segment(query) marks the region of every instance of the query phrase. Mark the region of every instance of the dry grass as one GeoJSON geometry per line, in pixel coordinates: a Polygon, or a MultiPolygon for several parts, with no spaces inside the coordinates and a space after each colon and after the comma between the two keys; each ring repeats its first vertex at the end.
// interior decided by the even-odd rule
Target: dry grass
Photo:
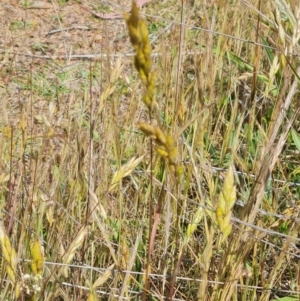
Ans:
{"type": "Polygon", "coordinates": [[[139,42],[132,48],[124,19],[101,20],[90,12],[118,12],[129,4],[89,0],[84,2],[66,1],[2,1],[0,5],[1,16],[0,73],[0,159],[1,263],[0,274],[1,300],[197,300],[298,300],[300,296],[298,219],[300,190],[299,69],[300,8],[295,0],[290,0],[288,7],[283,0],[273,3],[266,1],[196,1],[187,3],[169,0],[145,5],[140,12],[147,23],[152,51],[150,58],[156,82],[154,87],[149,71],[141,61],[132,64],[133,57],[140,48],[139,42]]]}

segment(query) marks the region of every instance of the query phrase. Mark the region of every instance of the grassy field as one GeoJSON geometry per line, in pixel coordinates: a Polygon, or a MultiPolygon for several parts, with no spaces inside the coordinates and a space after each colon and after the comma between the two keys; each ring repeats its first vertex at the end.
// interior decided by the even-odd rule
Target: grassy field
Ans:
{"type": "Polygon", "coordinates": [[[186,300],[291,301],[300,299],[299,238],[300,186],[300,123],[299,104],[300,6],[297,0],[257,1],[252,0],[214,1],[138,1],[139,9],[125,1],[74,0],[32,1],[15,1],[3,0],[0,5],[1,31],[0,54],[0,250],[0,300],[186,300]]]}

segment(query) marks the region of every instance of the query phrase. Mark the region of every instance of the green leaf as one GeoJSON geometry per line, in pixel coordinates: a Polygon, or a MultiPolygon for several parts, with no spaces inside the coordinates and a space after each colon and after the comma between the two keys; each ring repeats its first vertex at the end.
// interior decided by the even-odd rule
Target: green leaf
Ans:
{"type": "MultiPolygon", "coordinates": [[[[227,54],[227,56],[232,63],[233,63],[242,69],[243,69],[249,72],[253,72],[253,65],[250,64],[244,60],[233,53],[229,51],[225,53],[227,54]]],[[[269,82],[269,78],[265,75],[260,73],[258,73],[258,78],[265,84],[269,82]]]]}
{"type": "Polygon", "coordinates": [[[273,62],[274,58],[274,54],[273,49],[270,48],[270,46],[267,41],[264,37],[261,37],[262,44],[266,46],[265,48],[264,46],[264,49],[270,62],[273,62]]]}
{"type": "Polygon", "coordinates": [[[298,133],[297,133],[293,128],[291,132],[292,134],[292,138],[295,145],[298,150],[300,151],[300,137],[298,133]]]}

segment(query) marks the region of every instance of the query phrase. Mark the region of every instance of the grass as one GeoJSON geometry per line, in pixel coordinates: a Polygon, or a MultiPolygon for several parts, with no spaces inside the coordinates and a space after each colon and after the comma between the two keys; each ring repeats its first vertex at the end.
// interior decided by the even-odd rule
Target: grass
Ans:
{"type": "MultiPolygon", "coordinates": [[[[53,8],[37,12],[21,4],[13,10],[9,3],[0,4],[7,13],[1,28],[3,34],[0,79],[0,194],[1,222],[0,296],[2,300],[258,300],[299,300],[299,202],[300,188],[299,157],[300,147],[298,93],[300,71],[298,67],[300,11],[297,1],[270,3],[249,1],[219,1],[209,4],[197,2],[182,5],[176,2],[150,3],[139,11],[148,26],[151,49],[144,26],[136,42],[131,28],[128,35],[125,20],[102,21],[93,17],[86,8],[100,8],[91,0],[84,3],[73,1],[53,3],[53,8]],[[75,12],[80,29],[62,30],[72,27],[75,12]],[[145,62],[141,57],[132,63],[136,51],[142,52],[145,62]],[[35,26],[18,26],[29,22],[35,26]],[[18,18],[24,12],[25,18],[18,18]]],[[[136,25],[137,11],[132,23],[136,25]]],[[[116,8],[104,8],[110,12],[116,8]]]]}

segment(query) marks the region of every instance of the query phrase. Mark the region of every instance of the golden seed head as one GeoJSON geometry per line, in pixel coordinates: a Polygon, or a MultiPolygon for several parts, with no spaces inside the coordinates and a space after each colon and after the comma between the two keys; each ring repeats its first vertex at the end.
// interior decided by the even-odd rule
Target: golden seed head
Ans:
{"type": "Polygon", "coordinates": [[[144,20],[140,20],[139,24],[139,28],[141,39],[143,43],[143,44],[148,45],[146,44],[150,44],[149,38],[149,34],[147,26],[145,21],[144,20]]]}
{"type": "Polygon", "coordinates": [[[34,275],[42,275],[44,267],[44,251],[43,247],[40,243],[38,239],[36,239],[31,243],[30,248],[32,258],[31,265],[31,269],[34,275]]]}
{"type": "Polygon", "coordinates": [[[151,125],[147,123],[143,122],[139,122],[138,125],[138,127],[145,135],[150,137],[151,138],[155,139],[156,137],[156,135],[155,128],[151,125]]]}
{"type": "Polygon", "coordinates": [[[155,127],[155,131],[156,141],[159,145],[165,145],[166,143],[166,137],[162,131],[159,127],[155,127]]]}
{"type": "Polygon", "coordinates": [[[139,10],[137,5],[135,1],[132,2],[131,18],[131,22],[136,28],[137,26],[140,18],[139,15],[139,10]]]}
{"type": "Polygon", "coordinates": [[[161,147],[156,147],[156,149],[155,149],[158,154],[163,157],[167,158],[168,156],[168,152],[164,149],[161,147]]]}
{"type": "Polygon", "coordinates": [[[232,166],[230,166],[224,180],[223,188],[219,195],[218,200],[216,211],[216,220],[219,226],[222,233],[222,237],[221,242],[224,242],[231,232],[232,227],[231,218],[232,213],[231,211],[234,205],[236,198],[236,188],[234,185],[234,181],[233,170],[232,166]]]}

